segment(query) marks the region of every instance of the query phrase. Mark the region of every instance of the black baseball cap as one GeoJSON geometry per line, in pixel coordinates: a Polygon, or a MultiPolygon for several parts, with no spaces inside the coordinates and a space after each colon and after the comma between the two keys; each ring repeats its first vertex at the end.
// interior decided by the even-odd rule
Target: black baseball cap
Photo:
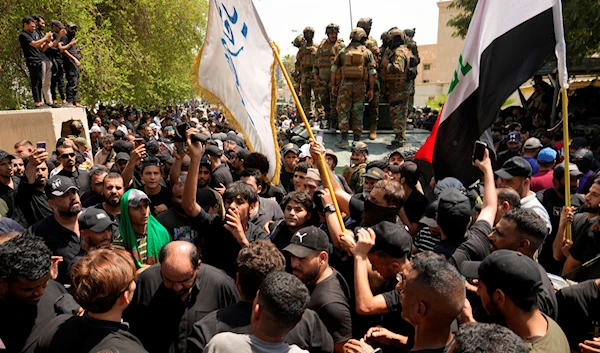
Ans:
{"type": "Polygon", "coordinates": [[[60,175],[56,175],[48,180],[45,186],[45,192],[48,198],[50,198],[53,196],[61,197],[66,193],[71,190],[80,191],[70,178],[60,175]]]}
{"type": "Polygon", "coordinates": [[[237,158],[241,160],[246,160],[249,156],[250,158],[251,152],[248,150],[243,148],[239,148],[239,149],[235,154],[237,158]]]}
{"type": "MultiPolygon", "coordinates": [[[[553,172],[553,178],[557,180],[561,180],[564,176],[565,172],[565,167],[564,162],[554,167],[553,172]]],[[[571,177],[579,177],[583,175],[583,174],[579,169],[577,165],[573,163],[569,163],[569,173],[571,177]]]]}
{"type": "Polygon", "coordinates": [[[530,178],[532,175],[532,170],[531,166],[528,161],[518,155],[509,159],[503,164],[501,169],[497,170],[495,173],[498,177],[505,179],[510,179],[516,177],[525,177],[530,178]]]}
{"type": "Polygon", "coordinates": [[[396,150],[394,151],[393,151],[389,154],[388,159],[389,160],[392,156],[398,154],[404,161],[405,157],[404,155],[400,150],[396,150]]]}
{"type": "Polygon", "coordinates": [[[416,164],[413,162],[408,161],[408,162],[403,163],[400,167],[400,172],[402,176],[406,179],[407,184],[412,185],[416,184],[418,181],[420,177],[420,173],[416,164]]]}
{"type": "Polygon", "coordinates": [[[85,209],[80,215],[78,221],[80,230],[90,230],[93,232],[99,233],[102,232],[114,224],[115,224],[106,213],[104,210],[99,209],[90,207],[85,209]]]}
{"type": "Polygon", "coordinates": [[[283,156],[285,156],[288,152],[292,152],[298,155],[300,154],[300,150],[298,146],[297,145],[292,143],[287,143],[289,144],[284,145],[282,149],[283,156]]]}
{"type": "Polygon", "coordinates": [[[118,140],[113,143],[113,150],[117,153],[124,152],[128,154],[130,154],[133,149],[133,145],[130,143],[123,140],[118,140]]]}
{"type": "Polygon", "coordinates": [[[217,200],[215,195],[212,189],[204,188],[200,189],[198,189],[196,195],[196,199],[199,206],[206,212],[208,212],[211,207],[215,206],[216,203],[217,205],[217,200]]]}
{"type": "Polygon", "coordinates": [[[1,161],[8,157],[10,160],[15,159],[15,156],[3,150],[0,150],[0,161],[1,161]]]}
{"type": "Polygon", "coordinates": [[[221,157],[223,153],[217,146],[211,145],[209,146],[207,146],[205,150],[205,154],[218,157],[221,157]]]}
{"type": "Polygon", "coordinates": [[[382,180],[385,178],[385,174],[380,168],[374,167],[370,169],[367,172],[361,176],[371,178],[377,180],[382,180]]]}
{"type": "Polygon", "coordinates": [[[51,26],[56,26],[60,29],[64,29],[66,28],[60,21],[56,20],[55,20],[51,22],[51,26]]]}
{"type": "Polygon", "coordinates": [[[286,251],[299,258],[304,258],[306,257],[315,251],[324,251],[329,252],[330,246],[328,235],[322,230],[314,226],[310,226],[301,229],[295,233],[291,239],[290,244],[282,250],[286,251]]]}
{"type": "Polygon", "coordinates": [[[585,147],[589,145],[588,140],[584,137],[575,137],[572,141],[569,147],[576,148],[580,148],[585,147]]]}
{"type": "Polygon", "coordinates": [[[115,162],[117,162],[121,160],[128,161],[130,160],[130,155],[125,152],[118,152],[115,158],[115,162]]]}
{"type": "Polygon", "coordinates": [[[438,199],[428,204],[426,208],[424,216],[419,220],[419,223],[423,224],[430,227],[437,227],[438,225],[436,220],[437,216],[437,211],[439,203],[438,199]]]}
{"type": "Polygon", "coordinates": [[[403,257],[410,258],[412,251],[412,238],[404,226],[387,221],[383,221],[370,228],[375,232],[376,237],[375,244],[371,250],[381,251],[395,258],[401,258],[403,257]]]}
{"type": "Polygon", "coordinates": [[[471,218],[472,207],[469,198],[462,192],[458,189],[454,188],[447,188],[440,193],[438,197],[437,218],[437,222],[448,237],[453,238],[459,238],[464,237],[468,224],[471,218]]]}
{"type": "Polygon", "coordinates": [[[542,289],[542,279],[538,264],[527,256],[515,251],[509,250],[496,250],[482,261],[466,261],[461,264],[460,272],[466,277],[478,279],[484,283],[490,289],[500,289],[510,298],[535,298],[542,289]]]}

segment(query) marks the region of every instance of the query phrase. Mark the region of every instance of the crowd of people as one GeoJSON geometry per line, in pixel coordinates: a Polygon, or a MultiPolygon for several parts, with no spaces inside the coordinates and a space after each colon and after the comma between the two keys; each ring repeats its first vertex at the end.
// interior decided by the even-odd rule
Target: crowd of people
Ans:
{"type": "Polygon", "coordinates": [[[32,95],[36,108],[80,107],[77,96],[81,55],[77,46],[77,38],[78,26],[71,22],[64,25],[59,20],[53,20],[50,25],[50,31],[45,31],[46,21],[42,15],[36,14],[22,19],[23,30],[19,35],[19,40],[29,75],[32,95]]]}
{"type": "Polygon", "coordinates": [[[77,121],[71,127],[72,136],[44,142],[16,141],[13,151],[0,151],[0,310],[0,346],[8,352],[318,352],[371,353],[376,351],[455,352],[596,352],[600,347],[597,337],[600,312],[596,307],[600,293],[599,226],[600,197],[599,161],[592,141],[577,135],[566,152],[552,133],[537,138],[523,129],[494,129],[496,156],[488,150],[472,163],[483,175],[476,185],[464,185],[455,178],[424,180],[421,169],[400,149],[381,159],[370,161],[367,143],[353,143],[350,163],[338,174],[336,153],[316,140],[302,146],[281,140],[281,171],[276,184],[268,177],[269,161],[265,155],[248,150],[243,136],[230,127],[225,116],[216,109],[193,101],[157,112],[142,112],[132,108],[99,106],[90,117],[89,139],[77,121]],[[565,173],[571,175],[571,208],[565,208],[565,173]],[[578,283],[559,288],[557,279],[561,275],[578,283]],[[566,168],[560,156],[568,152],[573,162],[566,168]],[[326,172],[333,185],[331,190],[323,187],[326,172]],[[334,206],[334,195],[341,211],[342,227],[334,206]]]}

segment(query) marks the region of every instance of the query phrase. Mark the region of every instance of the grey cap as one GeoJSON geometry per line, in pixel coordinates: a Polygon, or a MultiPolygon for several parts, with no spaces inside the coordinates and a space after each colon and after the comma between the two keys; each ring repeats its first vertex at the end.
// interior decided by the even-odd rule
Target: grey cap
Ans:
{"type": "Polygon", "coordinates": [[[117,162],[121,160],[129,161],[130,159],[130,155],[124,152],[120,152],[116,154],[115,162],[117,162]]]}
{"type": "Polygon", "coordinates": [[[128,199],[128,205],[133,207],[137,207],[144,200],[148,200],[148,202],[152,202],[151,201],[147,195],[142,191],[136,189],[132,189],[129,194],[128,199]]]}

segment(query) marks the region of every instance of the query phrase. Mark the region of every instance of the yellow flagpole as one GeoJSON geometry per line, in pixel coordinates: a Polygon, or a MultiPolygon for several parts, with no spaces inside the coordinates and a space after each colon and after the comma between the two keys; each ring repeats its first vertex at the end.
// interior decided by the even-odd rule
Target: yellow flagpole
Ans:
{"type": "MultiPolygon", "coordinates": [[[[569,143],[568,120],[568,102],[567,87],[563,87],[561,91],[562,93],[562,109],[563,131],[563,143],[564,165],[565,173],[564,171],[565,187],[565,205],[567,208],[571,207],[571,203],[570,182],[569,159],[569,143]]],[[[571,224],[569,221],[566,226],[566,239],[572,240],[572,231],[571,224]]]]}
{"type": "MultiPolygon", "coordinates": [[[[312,132],[310,124],[301,105],[298,97],[280,57],[278,46],[273,42],[270,43],[276,59],[281,69],[282,73],[291,92],[295,103],[309,135],[311,141],[316,141],[314,134],[312,132]]],[[[346,231],[340,209],[328,173],[322,173],[321,177],[325,182],[325,186],[329,189],[335,210],[342,232],[345,233],[346,231]]],[[[327,171],[327,166],[324,158],[322,154],[319,155],[318,161],[323,171],[327,171]]]]}

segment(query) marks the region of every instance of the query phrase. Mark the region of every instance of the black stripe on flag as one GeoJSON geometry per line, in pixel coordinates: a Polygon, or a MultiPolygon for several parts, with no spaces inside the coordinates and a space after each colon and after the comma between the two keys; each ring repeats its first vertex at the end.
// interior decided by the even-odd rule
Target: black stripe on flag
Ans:
{"type": "Polygon", "coordinates": [[[504,102],[520,85],[537,72],[547,58],[554,53],[555,41],[552,7],[516,27],[494,40],[482,53],[479,77],[479,87],[459,105],[457,109],[439,126],[433,157],[433,168],[437,180],[450,176],[456,177],[467,186],[479,179],[481,174],[477,168],[472,167],[471,156],[475,141],[494,123],[504,102]]]}

